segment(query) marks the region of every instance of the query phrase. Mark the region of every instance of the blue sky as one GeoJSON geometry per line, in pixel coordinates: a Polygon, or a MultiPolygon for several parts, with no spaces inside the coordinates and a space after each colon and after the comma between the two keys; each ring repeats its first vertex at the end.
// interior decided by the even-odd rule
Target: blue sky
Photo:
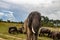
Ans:
{"type": "Polygon", "coordinates": [[[23,21],[28,17],[29,13],[33,11],[37,11],[41,13],[41,15],[46,16],[48,16],[50,20],[51,19],[55,19],[53,20],[59,19],[60,21],[60,0],[0,0],[0,19],[6,20],[17,21],[23,21]]]}

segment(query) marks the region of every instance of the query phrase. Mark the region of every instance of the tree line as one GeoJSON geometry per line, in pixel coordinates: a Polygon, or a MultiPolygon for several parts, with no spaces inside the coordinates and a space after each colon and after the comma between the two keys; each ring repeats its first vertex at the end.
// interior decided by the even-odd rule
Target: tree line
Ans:
{"type": "MultiPolygon", "coordinates": [[[[60,20],[56,20],[50,19],[46,16],[45,18],[45,16],[41,16],[41,26],[44,26],[49,27],[47,26],[52,27],[60,27],[60,20]]],[[[18,23],[23,24],[24,22],[20,21],[22,22],[16,22],[8,20],[7,21],[3,21],[3,19],[0,19],[0,22],[4,22],[13,23],[18,23]]]]}
{"type": "Polygon", "coordinates": [[[8,21],[3,21],[3,19],[0,19],[0,22],[9,23],[16,23],[23,24],[23,21],[18,22],[7,20],[8,21]]]}
{"type": "Polygon", "coordinates": [[[46,26],[49,27],[47,26],[54,27],[60,27],[60,20],[56,20],[50,19],[46,16],[45,18],[45,16],[41,16],[41,24],[42,26],[46,26]]]}

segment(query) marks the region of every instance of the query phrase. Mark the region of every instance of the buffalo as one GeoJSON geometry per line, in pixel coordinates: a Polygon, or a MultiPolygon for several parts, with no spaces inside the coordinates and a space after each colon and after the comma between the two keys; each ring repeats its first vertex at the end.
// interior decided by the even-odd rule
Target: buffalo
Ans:
{"type": "Polygon", "coordinates": [[[52,31],[50,34],[50,37],[54,39],[52,40],[60,40],[60,32],[56,31],[52,31]]]}
{"type": "Polygon", "coordinates": [[[20,29],[19,27],[17,31],[19,32],[17,33],[23,33],[23,29],[25,28],[22,27],[20,29]]]}
{"type": "Polygon", "coordinates": [[[50,30],[46,28],[41,28],[39,36],[42,34],[42,35],[47,34],[49,37],[49,35],[51,31],[52,30],[50,30]]]}
{"type": "Polygon", "coordinates": [[[10,34],[14,34],[17,33],[17,29],[14,25],[14,27],[9,27],[8,33],[9,32],[10,34]]]}
{"type": "Polygon", "coordinates": [[[39,29],[41,26],[41,14],[39,13],[40,12],[34,11],[30,13],[27,19],[26,24],[26,28],[27,36],[27,40],[37,40],[38,33],[39,29]]]}

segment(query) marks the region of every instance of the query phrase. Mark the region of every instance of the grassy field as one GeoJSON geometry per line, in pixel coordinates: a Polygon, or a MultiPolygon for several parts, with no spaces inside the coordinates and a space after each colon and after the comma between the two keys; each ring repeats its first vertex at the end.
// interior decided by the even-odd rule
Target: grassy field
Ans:
{"type": "MultiPolygon", "coordinates": [[[[0,22],[0,38],[2,38],[8,40],[22,40],[26,39],[26,35],[24,34],[15,34],[17,35],[9,34],[8,32],[8,28],[11,26],[16,26],[17,28],[21,27],[22,24],[12,23],[8,23],[0,22]]],[[[45,37],[39,37],[38,36],[39,40],[53,40],[51,38],[45,37]]],[[[52,31],[60,31],[60,28],[56,28],[48,27],[44,27],[50,29],[52,31]]]]}

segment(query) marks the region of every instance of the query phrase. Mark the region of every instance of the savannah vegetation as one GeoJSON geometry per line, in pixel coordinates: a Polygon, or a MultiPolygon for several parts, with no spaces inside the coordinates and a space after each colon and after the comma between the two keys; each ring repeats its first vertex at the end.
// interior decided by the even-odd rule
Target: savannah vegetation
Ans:
{"type": "MultiPolygon", "coordinates": [[[[8,28],[11,26],[16,26],[17,28],[17,29],[21,27],[23,26],[21,25],[25,24],[21,21],[22,22],[14,22],[9,20],[5,21],[2,20],[4,19],[0,19],[0,38],[2,38],[8,40],[20,40],[18,38],[22,38],[20,39],[22,40],[26,39],[26,35],[24,34],[9,34],[8,32],[8,28]],[[10,36],[14,36],[12,37],[8,37],[10,36]],[[18,37],[16,38],[12,38],[14,37],[18,37]],[[7,34],[8,36],[6,36],[7,34]],[[3,34],[3,35],[2,36],[2,34],[3,34]]],[[[52,31],[60,31],[60,20],[55,20],[47,18],[49,17],[41,16],[41,26],[45,27],[51,30],[52,31]]],[[[53,40],[51,38],[44,36],[40,37],[39,38],[38,36],[39,40],[53,40]]]]}

